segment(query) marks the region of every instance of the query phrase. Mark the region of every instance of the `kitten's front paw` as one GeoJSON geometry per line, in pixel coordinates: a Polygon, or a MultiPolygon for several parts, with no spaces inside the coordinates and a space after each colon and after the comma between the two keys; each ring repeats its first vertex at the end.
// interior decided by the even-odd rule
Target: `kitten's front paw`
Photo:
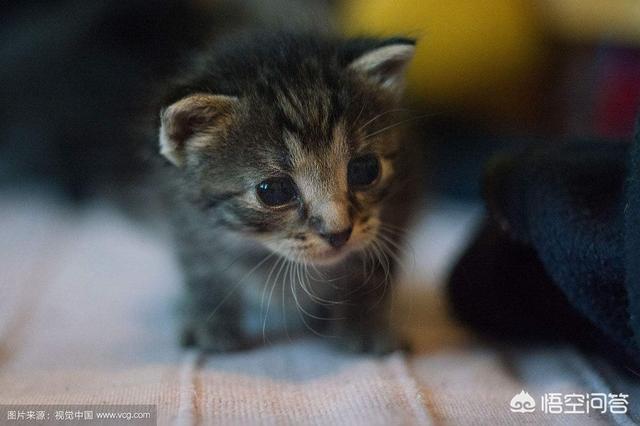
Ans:
{"type": "Polygon", "coordinates": [[[204,324],[198,325],[191,324],[184,327],[180,338],[181,345],[187,347],[194,346],[205,352],[212,353],[219,353],[240,350],[246,348],[246,341],[237,333],[235,333],[228,328],[224,327],[212,327],[204,324]]]}
{"type": "Polygon", "coordinates": [[[335,338],[335,342],[338,347],[343,350],[354,353],[365,353],[380,356],[388,354],[397,350],[410,351],[409,343],[394,333],[387,331],[373,331],[366,333],[347,332],[341,334],[335,338]]]}

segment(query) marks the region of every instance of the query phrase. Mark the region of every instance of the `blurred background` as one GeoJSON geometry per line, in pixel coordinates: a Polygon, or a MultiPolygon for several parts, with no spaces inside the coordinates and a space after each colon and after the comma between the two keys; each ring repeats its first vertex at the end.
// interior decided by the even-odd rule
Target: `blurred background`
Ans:
{"type": "MultiPolygon", "coordinates": [[[[392,423],[411,424],[416,412],[431,411],[434,424],[518,424],[506,404],[522,389],[539,396],[548,393],[626,392],[640,414],[639,380],[587,359],[570,347],[513,346],[482,340],[450,318],[443,292],[449,271],[484,215],[480,200],[480,181],[485,163],[494,153],[520,149],[531,144],[558,144],[573,138],[630,139],[640,104],[640,0],[22,0],[3,3],[0,19],[0,343],[0,403],[156,403],[160,417],[181,424],[209,424],[213,415],[237,408],[248,416],[238,423],[287,423],[282,416],[286,411],[295,425],[311,418],[318,424],[339,424],[332,415],[353,409],[362,424],[392,423]],[[415,119],[406,123],[412,141],[424,146],[430,205],[411,232],[393,319],[412,341],[414,355],[377,360],[341,355],[307,339],[203,361],[178,348],[174,303],[181,291],[181,275],[166,235],[132,221],[105,199],[148,213],[152,192],[144,179],[147,160],[157,156],[155,95],[205,41],[242,27],[309,30],[348,35],[406,35],[418,38],[417,55],[409,71],[407,105],[415,119]],[[338,409],[328,408],[326,394],[338,409]]],[[[527,417],[531,424],[606,424],[600,417],[527,417]]]]}
{"type": "Polygon", "coordinates": [[[75,200],[126,192],[144,168],[143,146],[155,146],[153,97],[166,79],[180,70],[190,56],[205,40],[239,27],[293,28],[346,34],[409,35],[419,39],[417,56],[409,72],[408,100],[413,113],[427,116],[411,122],[412,133],[426,146],[425,168],[430,172],[431,192],[461,199],[477,199],[482,166],[491,153],[532,143],[556,143],[566,137],[630,138],[640,102],[640,3],[636,0],[374,0],[279,0],[266,2],[258,0],[83,1],[79,0],[40,1],[25,0],[4,5],[0,30],[0,182],[3,186],[46,185],[75,200]]]}

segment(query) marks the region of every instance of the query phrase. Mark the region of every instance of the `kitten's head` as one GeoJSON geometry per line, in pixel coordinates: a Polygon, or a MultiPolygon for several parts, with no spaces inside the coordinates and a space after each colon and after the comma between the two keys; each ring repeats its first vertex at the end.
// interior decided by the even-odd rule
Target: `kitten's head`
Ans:
{"type": "Polygon", "coordinates": [[[414,52],[414,41],[406,39],[358,39],[341,41],[286,35],[278,35],[223,42],[206,54],[191,74],[180,83],[161,113],[160,142],[162,154],[177,167],[188,201],[196,204],[211,223],[254,240],[291,259],[318,264],[335,262],[350,253],[367,247],[376,236],[380,223],[379,215],[397,174],[396,156],[402,147],[393,130],[397,102],[403,86],[403,73],[414,52]]]}

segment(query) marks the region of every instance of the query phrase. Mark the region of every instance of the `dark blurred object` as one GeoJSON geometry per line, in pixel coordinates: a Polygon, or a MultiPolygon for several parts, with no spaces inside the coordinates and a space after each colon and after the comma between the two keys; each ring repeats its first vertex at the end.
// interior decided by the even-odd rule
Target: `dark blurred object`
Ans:
{"type": "Polygon", "coordinates": [[[607,355],[627,357],[640,366],[640,349],[638,345],[640,309],[640,271],[637,265],[640,258],[640,186],[639,149],[634,154],[634,167],[627,169],[631,144],[606,141],[577,141],[552,148],[537,149],[494,161],[488,172],[485,197],[491,216],[490,221],[456,267],[449,283],[450,300],[459,317],[482,330],[502,337],[534,335],[570,339],[603,350],[607,355]],[[633,182],[625,191],[627,182],[633,182]]]}
{"type": "Polygon", "coordinates": [[[136,181],[144,177],[145,156],[152,155],[148,147],[155,146],[155,101],[166,82],[191,60],[194,53],[213,37],[246,26],[274,28],[329,30],[330,1],[324,0],[280,0],[269,2],[258,0],[236,0],[98,1],[68,0],[64,1],[20,1],[4,6],[0,36],[0,103],[0,184],[11,185],[35,182],[57,185],[78,200],[94,194],[108,195],[121,191],[127,193],[136,181]]]}
{"type": "Polygon", "coordinates": [[[600,45],[570,46],[562,46],[561,50],[565,52],[564,63],[559,79],[562,84],[556,95],[556,112],[561,120],[559,124],[560,134],[575,137],[628,138],[633,134],[634,120],[640,108],[640,48],[604,43],[600,45]]]}
{"type": "Polygon", "coordinates": [[[486,334],[493,337],[523,340],[538,339],[542,340],[561,341],[580,335],[584,337],[592,331],[592,326],[572,307],[559,287],[555,286],[533,248],[529,245],[516,241],[493,220],[488,219],[482,224],[472,244],[459,261],[451,277],[448,292],[451,305],[457,318],[486,334]]]}
{"type": "Polygon", "coordinates": [[[465,120],[461,117],[435,115],[418,131],[419,137],[428,139],[428,154],[425,159],[427,171],[430,175],[429,180],[429,186],[437,192],[451,198],[466,200],[480,199],[481,177],[487,162],[495,153],[497,149],[504,150],[515,149],[533,143],[531,138],[511,136],[499,136],[486,125],[472,120],[465,120]]]}
{"type": "Polygon", "coordinates": [[[4,10],[0,30],[0,103],[0,181],[11,184],[38,181],[61,184],[66,191],[78,199],[105,187],[114,189],[135,179],[142,166],[137,153],[145,138],[133,124],[140,119],[155,85],[175,70],[187,53],[216,26],[212,22],[234,22],[233,11],[226,10],[200,9],[192,2],[174,0],[164,1],[109,1],[91,2],[74,0],[49,2],[33,1],[16,2],[4,10]],[[211,19],[216,11],[216,21],[211,19]]]}
{"type": "Polygon", "coordinates": [[[601,41],[596,44],[582,44],[570,43],[566,40],[549,40],[547,62],[537,70],[536,75],[523,87],[506,92],[496,91],[492,106],[488,100],[485,110],[449,110],[445,120],[438,116],[433,118],[422,137],[432,142],[431,168],[435,171],[435,187],[440,193],[458,198],[471,199],[479,197],[478,184],[484,164],[494,153],[520,146],[526,146],[535,140],[542,145],[555,145],[560,140],[575,138],[589,139],[595,137],[614,139],[630,138],[633,133],[634,118],[640,109],[640,48],[601,41]]]}
{"type": "Polygon", "coordinates": [[[603,48],[599,60],[600,65],[598,78],[600,83],[596,85],[593,117],[594,129],[594,135],[602,137],[617,138],[627,137],[633,130],[634,122],[640,103],[640,49],[635,49],[619,47],[603,48]]]}

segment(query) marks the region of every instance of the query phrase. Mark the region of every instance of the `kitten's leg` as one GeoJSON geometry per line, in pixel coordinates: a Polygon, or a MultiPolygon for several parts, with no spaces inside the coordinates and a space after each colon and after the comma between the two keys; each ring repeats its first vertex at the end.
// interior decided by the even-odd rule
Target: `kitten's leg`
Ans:
{"type": "Polygon", "coordinates": [[[218,276],[214,279],[192,278],[187,280],[187,289],[183,311],[183,327],[181,341],[184,346],[195,346],[207,352],[223,352],[241,349],[246,346],[247,341],[242,330],[240,319],[241,315],[240,310],[241,303],[240,295],[231,293],[231,286],[225,286],[219,280],[223,277],[218,276]]]}
{"type": "Polygon", "coordinates": [[[405,350],[409,347],[392,328],[389,316],[390,299],[393,278],[387,275],[381,265],[377,265],[371,275],[355,274],[337,298],[343,302],[333,306],[331,315],[334,319],[331,323],[330,332],[331,340],[340,347],[351,352],[368,353],[379,355],[387,354],[399,349],[405,350]]]}

